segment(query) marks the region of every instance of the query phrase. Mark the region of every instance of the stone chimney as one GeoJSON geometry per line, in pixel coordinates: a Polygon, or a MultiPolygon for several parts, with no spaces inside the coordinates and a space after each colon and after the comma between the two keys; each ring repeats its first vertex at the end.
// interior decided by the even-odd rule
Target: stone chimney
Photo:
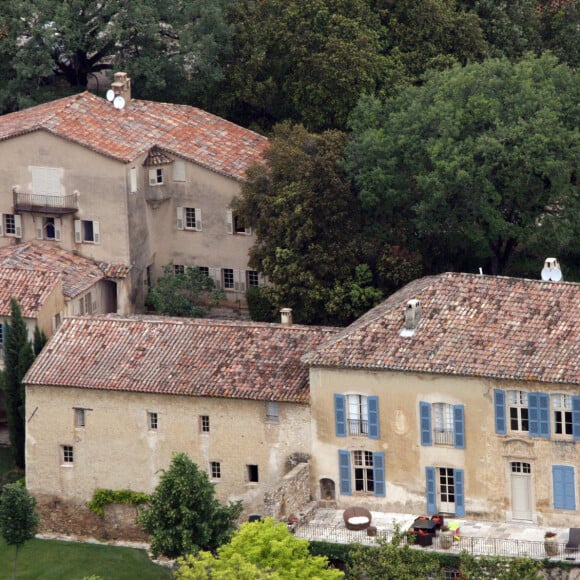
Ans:
{"type": "Polygon", "coordinates": [[[290,308],[283,308],[280,310],[281,318],[281,323],[288,326],[292,325],[292,309],[290,308]]]}
{"type": "Polygon", "coordinates": [[[111,87],[115,94],[115,96],[121,96],[125,100],[125,104],[129,102],[131,98],[131,80],[125,72],[118,72],[114,74],[114,80],[111,87]]]}
{"type": "Polygon", "coordinates": [[[405,321],[404,328],[407,330],[415,330],[422,316],[422,312],[421,305],[420,301],[416,299],[412,299],[407,302],[405,313],[405,321]]]}

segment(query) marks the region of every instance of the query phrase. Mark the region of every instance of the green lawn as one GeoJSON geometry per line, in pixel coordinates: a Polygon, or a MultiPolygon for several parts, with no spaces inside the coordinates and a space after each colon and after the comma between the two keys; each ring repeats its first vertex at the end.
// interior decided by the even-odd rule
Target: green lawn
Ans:
{"type": "MultiPolygon", "coordinates": [[[[26,543],[19,553],[17,573],[18,580],[78,580],[86,576],[97,575],[106,580],[163,580],[172,578],[171,571],[150,562],[145,551],[136,549],[50,540],[33,540],[26,543]]],[[[14,558],[14,547],[8,546],[0,539],[0,579],[8,579],[12,577],[12,569],[14,558]]]]}

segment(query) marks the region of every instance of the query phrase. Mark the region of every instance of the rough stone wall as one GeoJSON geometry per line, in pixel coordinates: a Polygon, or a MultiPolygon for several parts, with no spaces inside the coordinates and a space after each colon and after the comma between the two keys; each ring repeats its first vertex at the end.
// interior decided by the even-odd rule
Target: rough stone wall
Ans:
{"type": "Polygon", "coordinates": [[[264,500],[265,515],[270,516],[277,520],[286,518],[291,514],[299,517],[307,511],[311,500],[310,485],[310,467],[309,463],[300,463],[292,469],[289,473],[285,475],[276,489],[265,493],[264,500]]]}
{"type": "Polygon", "coordinates": [[[62,534],[68,536],[88,537],[105,540],[117,540],[141,542],[148,541],[148,536],[136,522],[137,510],[136,506],[115,504],[105,507],[104,514],[102,518],[89,510],[86,505],[47,496],[37,497],[37,509],[40,519],[40,532],[46,534],[62,534]]]}

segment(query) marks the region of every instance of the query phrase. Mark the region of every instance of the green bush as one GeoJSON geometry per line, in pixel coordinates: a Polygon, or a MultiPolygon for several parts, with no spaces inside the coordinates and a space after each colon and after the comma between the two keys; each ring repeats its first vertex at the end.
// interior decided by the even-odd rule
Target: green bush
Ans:
{"type": "Polygon", "coordinates": [[[261,287],[249,287],[246,292],[246,298],[251,319],[257,322],[273,322],[277,321],[277,317],[276,308],[261,287]]]}
{"type": "Polygon", "coordinates": [[[141,505],[148,502],[150,498],[150,495],[140,492],[136,492],[129,490],[122,490],[96,489],[94,492],[92,501],[88,502],[87,505],[91,511],[102,517],[104,514],[104,507],[111,504],[120,504],[141,505]]]}

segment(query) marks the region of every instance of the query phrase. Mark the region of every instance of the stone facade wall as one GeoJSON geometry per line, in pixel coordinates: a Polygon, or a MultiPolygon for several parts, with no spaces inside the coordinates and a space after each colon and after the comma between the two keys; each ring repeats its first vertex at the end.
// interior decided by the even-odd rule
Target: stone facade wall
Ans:
{"type": "Polygon", "coordinates": [[[44,534],[59,534],[86,538],[90,537],[105,540],[117,540],[141,542],[148,542],[148,536],[135,521],[138,513],[136,506],[115,504],[105,507],[103,518],[90,511],[86,504],[63,500],[49,496],[37,496],[37,509],[40,519],[40,532],[44,534]]]}
{"type": "Polygon", "coordinates": [[[311,500],[310,483],[310,465],[307,463],[300,463],[284,476],[277,488],[270,492],[265,492],[264,499],[265,515],[272,517],[277,520],[287,518],[290,514],[299,517],[307,511],[311,500]]]}

